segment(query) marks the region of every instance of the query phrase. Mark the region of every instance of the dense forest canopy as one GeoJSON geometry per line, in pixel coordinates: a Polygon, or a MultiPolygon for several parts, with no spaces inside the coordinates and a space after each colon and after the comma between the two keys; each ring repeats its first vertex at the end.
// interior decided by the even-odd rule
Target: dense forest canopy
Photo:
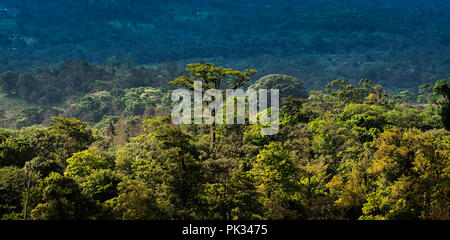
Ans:
{"type": "MultiPolygon", "coordinates": [[[[282,98],[280,133],[272,136],[261,135],[260,130],[263,125],[236,125],[220,124],[211,129],[209,125],[173,125],[168,114],[163,111],[150,117],[128,116],[109,116],[94,126],[74,118],[52,117],[49,127],[37,126],[15,130],[0,130],[0,213],[3,219],[45,219],[49,220],[68,219],[143,219],[147,220],[164,219],[332,219],[386,219],[390,220],[421,219],[449,219],[450,165],[450,140],[448,116],[450,103],[450,79],[441,81],[421,91],[420,99],[426,99],[430,104],[419,105],[408,103],[403,99],[390,97],[382,86],[363,80],[355,86],[340,80],[333,81],[322,91],[312,91],[308,98],[289,96],[282,98]],[[211,145],[209,137],[214,130],[215,140],[211,145]]],[[[285,79],[286,75],[272,76],[259,80],[272,85],[273,79],[285,79]]],[[[123,95],[107,91],[102,94],[116,101],[123,95]]],[[[125,96],[139,92],[143,94],[149,89],[130,89],[125,92],[125,96]]],[[[159,102],[150,104],[151,109],[168,107],[159,102]]]]}
{"type": "Polygon", "coordinates": [[[95,0],[63,1],[39,0],[0,0],[0,219],[64,220],[68,219],[87,220],[221,219],[226,220],[269,219],[332,219],[361,220],[450,219],[450,1],[444,0],[235,0],[231,1],[217,0],[95,0]],[[194,80],[204,80],[204,88],[280,89],[279,134],[268,136],[260,134],[264,124],[213,124],[173,125],[170,113],[176,103],[171,101],[171,94],[178,87],[191,89],[194,80]]]}

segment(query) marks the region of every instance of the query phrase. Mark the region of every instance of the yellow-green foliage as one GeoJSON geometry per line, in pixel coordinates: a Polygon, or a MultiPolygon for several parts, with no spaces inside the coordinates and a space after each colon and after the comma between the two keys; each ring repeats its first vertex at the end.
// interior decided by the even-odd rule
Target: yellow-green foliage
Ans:
{"type": "Polygon", "coordinates": [[[67,167],[64,173],[65,175],[73,177],[84,177],[94,172],[94,170],[108,168],[108,163],[105,157],[101,156],[97,151],[93,150],[86,150],[81,152],[75,153],[71,158],[67,159],[67,167]]]}

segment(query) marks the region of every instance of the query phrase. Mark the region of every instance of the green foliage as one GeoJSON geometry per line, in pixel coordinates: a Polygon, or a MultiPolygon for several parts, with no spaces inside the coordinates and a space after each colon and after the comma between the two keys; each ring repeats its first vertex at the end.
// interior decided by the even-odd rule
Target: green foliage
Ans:
{"type": "Polygon", "coordinates": [[[437,82],[436,83],[433,89],[435,97],[434,98],[436,102],[440,107],[438,112],[442,119],[442,122],[444,126],[447,130],[450,130],[450,81],[450,77],[447,81],[445,80],[441,80],[437,82]]]}
{"type": "MultiPolygon", "coordinates": [[[[23,219],[25,211],[31,219],[111,220],[202,219],[233,220],[262,219],[385,219],[389,220],[434,219],[449,219],[450,165],[450,133],[443,126],[441,107],[447,103],[445,82],[438,82],[433,97],[429,91],[420,93],[432,100],[431,104],[418,104],[412,101],[395,100],[380,87],[362,79],[358,87],[339,81],[330,84],[327,92],[312,91],[308,99],[288,97],[283,100],[279,133],[273,136],[260,135],[261,124],[249,125],[217,125],[215,147],[211,149],[208,142],[209,125],[172,125],[170,117],[153,117],[143,121],[139,116],[108,116],[91,128],[88,123],[74,118],[54,118],[49,127],[35,126],[18,130],[0,129],[0,215],[2,219],[23,219]]],[[[118,103],[122,111],[136,103],[143,103],[146,107],[162,103],[154,98],[164,95],[162,91],[152,88],[136,88],[97,92],[89,102],[97,102],[101,105],[113,100],[110,110],[118,103]]]]}
{"type": "Polygon", "coordinates": [[[37,86],[36,84],[37,82],[32,73],[28,72],[20,74],[18,80],[16,84],[17,93],[18,97],[23,98],[21,99],[26,99],[30,96],[37,86]]]}
{"type": "Polygon", "coordinates": [[[258,146],[263,146],[269,143],[269,139],[270,140],[268,136],[261,135],[261,125],[255,125],[251,127],[244,133],[243,140],[245,143],[252,144],[258,146]]]}
{"type": "Polygon", "coordinates": [[[121,220],[153,220],[165,218],[165,216],[158,207],[154,193],[150,188],[148,188],[144,182],[137,180],[130,180],[119,183],[118,188],[120,194],[116,197],[107,201],[106,204],[108,208],[111,212],[109,213],[110,219],[121,220]]]}
{"type": "Polygon", "coordinates": [[[79,177],[83,178],[93,173],[95,170],[108,168],[108,163],[106,159],[94,150],[87,150],[73,154],[73,156],[66,160],[67,164],[66,172],[63,174],[72,177],[79,177]]]}
{"type": "Polygon", "coordinates": [[[72,104],[67,111],[69,114],[86,121],[98,122],[112,116],[137,116],[154,117],[157,111],[160,111],[163,107],[160,100],[165,96],[165,92],[163,90],[154,88],[146,87],[141,88],[134,88],[122,90],[102,91],[85,95],[79,102],[72,104]]]}
{"type": "Polygon", "coordinates": [[[198,154],[195,148],[190,142],[191,136],[181,131],[178,127],[172,126],[160,119],[144,121],[144,128],[145,134],[136,138],[136,145],[133,149],[134,159],[130,162],[134,177],[143,181],[150,187],[155,190],[155,195],[158,196],[158,207],[170,218],[193,218],[196,210],[198,194],[201,190],[201,182],[202,180],[201,167],[198,162],[198,154]]]}
{"type": "Polygon", "coordinates": [[[34,154],[28,142],[23,139],[18,139],[8,138],[0,144],[0,166],[14,166],[23,167],[26,161],[32,160],[34,154]]]}
{"type": "Polygon", "coordinates": [[[26,178],[25,173],[22,169],[14,167],[2,167],[0,170],[0,217],[12,213],[22,213],[22,193],[25,187],[25,180],[26,178]]]}
{"type": "Polygon", "coordinates": [[[404,90],[393,96],[393,99],[399,99],[405,102],[412,103],[416,101],[417,100],[415,94],[407,90],[404,90]]]}
{"type": "Polygon", "coordinates": [[[430,84],[425,84],[421,86],[420,85],[418,92],[419,92],[419,96],[417,98],[417,102],[421,104],[425,104],[429,102],[432,96],[433,92],[433,86],[430,84]]]}
{"type": "Polygon", "coordinates": [[[32,219],[37,220],[82,220],[93,219],[98,210],[98,206],[92,200],[82,193],[82,190],[80,186],[75,180],[68,176],[63,176],[57,173],[53,173],[43,180],[38,186],[34,187],[32,191],[38,196],[37,204],[31,212],[32,219]]]}
{"type": "Polygon", "coordinates": [[[87,127],[88,123],[79,121],[78,119],[72,118],[67,118],[56,117],[52,118],[53,122],[49,128],[57,137],[63,145],[64,152],[64,156],[68,158],[74,153],[87,149],[95,140],[94,136],[93,136],[91,131],[87,127]]]}
{"type": "Polygon", "coordinates": [[[359,83],[360,87],[356,87],[351,84],[346,84],[345,80],[335,80],[327,85],[326,89],[330,94],[347,103],[362,103],[365,101],[369,103],[378,104],[378,105],[383,104],[386,102],[387,95],[381,85],[377,85],[373,86],[371,81],[366,79],[362,79],[359,83]]]}
{"type": "MultiPolygon", "coordinates": [[[[251,69],[247,69],[243,71],[234,70],[230,68],[217,67],[212,63],[193,63],[187,65],[185,69],[185,75],[181,76],[170,82],[172,84],[180,86],[188,89],[194,92],[194,83],[199,80],[202,84],[202,92],[203,92],[209,89],[220,89],[224,88],[231,89],[237,89],[243,86],[251,80],[251,76],[256,73],[256,70],[251,69]]],[[[213,123],[210,128],[210,149],[213,150],[215,146],[215,123],[213,123]]],[[[212,117],[215,118],[215,111],[212,111],[212,117]]]]}
{"type": "Polygon", "coordinates": [[[289,122],[294,125],[301,122],[304,123],[308,122],[313,116],[313,112],[308,112],[303,106],[303,104],[307,102],[305,99],[300,98],[296,98],[292,96],[288,96],[290,97],[285,98],[282,103],[282,108],[280,109],[281,113],[289,117],[289,122]]]}
{"type": "Polygon", "coordinates": [[[288,152],[283,151],[282,145],[272,142],[266,147],[261,151],[257,158],[257,162],[263,167],[264,171],[262,178],[266,181],[275,183],[279,183],[283,182],[284,183],[290,181],[288,176],[292,175],[293,169],[293,165],[287,153],[288,152]]]}
{"type": "Polygon", "coordinates": [[[16,93],[15,88],[16,90],[16,86],[18,79],[18,74],[17,72],[7,71],[9,72],[5,72],[0,75],[0,89],[8,95],[15,95],[16,93]]]}
{"type": "Polygon", "coordinates": [[[280,74],[271,74],[262,77],[249,87],[250,88],[258,90],[261,89],[268,89],[266,90],[275,89],[279,89],[281,98],[292,96],[298,98],[307,98],[308,94],[304,86],[303,82],[298,79],[294,77],[280,74]]]}
{"type": "Polygon", "coordinates": [[[102,169],[94,171],[89,175],[85,179],[81,185],[83,189],[83,192],[87,194],[93,198],[93,199],[103,203],[118,196],[119,192],[119,185],[122,181],[122,177],[116,174],[109,169],[102,169]]]}
{"type": "Polygon", "coordinates": [[[194,63],[192,64],[188,64],[185,69],[187,75],[176,78],[174,81],[169,82],[172,84],[184,87],[193,91],[194,89],[194,81],[201,81],[202,83],[203,90],[210,89],[219,89],[223,88],[236,89],[242,86],[251,80],[250,76],[256,73],[256,70],[251,69],[247,69],[244,71],[240,71],[234,70],[230,68],[216,67],[215,64],[209,63],[194,63]]]}
{"type": "Polygon", "coordinates": [[[92,94],[96,92],[109,91],[116,89],[148,87],[166,87],[169,80],[175,78],[178,74],[177,69],[168,64],[163,64],[156,68],[152,67],[133,66],[129,64],[125,64],[109,62],[103,65],[92,65],[82,61],[66,61],[58,63],[55,67],[36,68],[34,71],[26,71],[21,73],[9,71],[0,74],[0,89],[8,95],[16,97],[32,104],[38,104],[42,106],[54,106],[79,95],[92,94]]]}
{"type": "Polygon", "coordinates": [[[240,170],[234,170],[229,178],[225,182],[215,183],[210,183],[206,184],[204,192],[202,195],[202,199],[206,204],[206,215],[207,219],[234,220],[242,219],[240,220],[260,219],[262,214],[262,208],[261,204],[258,200],[259,193],[257,191],[255,184],[254,175],[250,172],[243,172],[240,170]]]}
{"type": "Polygon", "coordinates": [[[257,187],[262,196],[260,200],[263,204],[264,214],[268,219],[280,219],[289,218],[288,209],[287,205],[296,197],[295,194],[298,182],[296,182],[296,169],[287,151],[282,146],[280,143],[272,142],[261,150],[257,157],[257,160],[254,168],[257,187]]]}
{"type": "Polygon", "coordinates": [[[365,218],[400,220],[409,219],[448,219],[448,195],[450,179],[448,175],[449,160],[450,158],[448,140],[449,136],[446,132],[432,130],[424,133],[414,130],[403,132],[397,129],[381,134],[380,139],[374,142],[375,151],[372,164],[368,169],[368,173],[374,176],[375,182],[375,191],[368,195],[367,202],[362,208],[365,218]]]}

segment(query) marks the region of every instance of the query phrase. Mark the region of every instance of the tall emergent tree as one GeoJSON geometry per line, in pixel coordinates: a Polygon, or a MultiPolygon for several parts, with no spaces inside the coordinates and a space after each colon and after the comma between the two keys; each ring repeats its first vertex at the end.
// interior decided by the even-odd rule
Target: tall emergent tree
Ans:
{"type": "MultiPolygon", "coordinates": [[[[217,67],[212,63],[193,63],[187,65],[185,69],[186,74],[177,78],[169,83],[184,87],[194,92],[194,81],[202,81],[202,93],[209,89],[219,89],[223,88],[232,89],[236,89],[242,86],[251,80],[250,76],[256,73],[256,70],[251,69],[247,69],[243,71],[234,70],[230,68],[217,67]]],[[[210,141],[210,148],[213,149],[215,142],[215,122],[213,121],[210,132],[211,136],[210,141]]],[[[212,116],[215,120],[215,110],[212,110],[212,116]]]]}

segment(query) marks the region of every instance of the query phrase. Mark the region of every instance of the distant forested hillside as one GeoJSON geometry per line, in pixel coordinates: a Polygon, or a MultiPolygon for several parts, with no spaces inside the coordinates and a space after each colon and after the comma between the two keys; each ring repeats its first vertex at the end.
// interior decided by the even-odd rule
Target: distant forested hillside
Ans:
{"type": "MultiPolygon", "coordinates": [[[[139,0],[0,0],[0,220],[211,220],[287,219],[302,220],[407,220],[450,219],[450,10],[450,0],[139,0]],[[171,100],[173,90],[180,87],[191,89],[197,79],[203,82],[203,90],[212,88],[279,89],[281,105],[259,110],[272,115],[279,111],[279,115],[278,134],[266,136],[261,131],[268,126],[261,118],[254,124],[227,124],[240,116],[227,116],[227,123],[174,125],[170,114],[177,102],[171,100]]],[[[235,104],[226,100],[225,108],[235,104]]],[[[205,100],[199,109],[210,103],[205,100]]]]}
{"type": "Polygon", "coordinates": [[[90,63],[103,63],[112,58],[121,62],[130,61],[139,65],[166,62],[183,62],[204,59],[235,67],[240,66],[261,69],[259,73],[285,73],[301,78],[309,89],[321,89],[325,83],[338,78],[350,80],[355,83],[362,78],[366,78],[390,88],[413,88],[425,83],[432,83],[447,76],[450,68],[450,2],[445,0],[416,0],[412,1],[392,0],[287,0],[283,1],[265,0],[168,0],[164,1],[148,0],[72,0],[62,1],[40,0],[0,0],[0,71],[31,69],[37,67],[52,65],[65,60],[84,60],[90,63]]]}

